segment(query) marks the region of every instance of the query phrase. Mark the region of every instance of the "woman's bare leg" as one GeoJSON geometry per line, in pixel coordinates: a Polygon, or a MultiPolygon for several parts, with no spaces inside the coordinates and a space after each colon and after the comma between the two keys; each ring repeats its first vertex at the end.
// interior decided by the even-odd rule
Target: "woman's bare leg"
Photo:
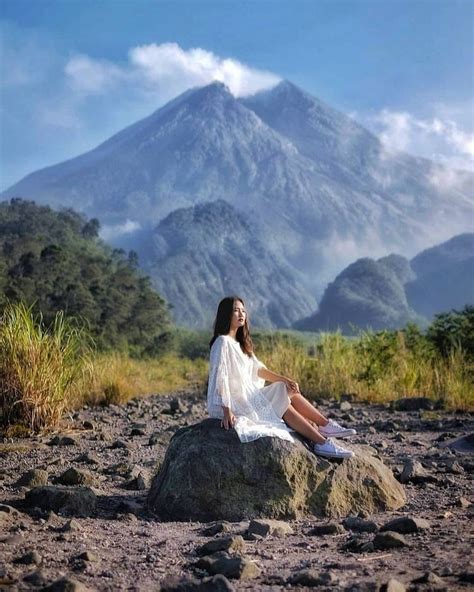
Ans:
{"type": "Polygon", "coordinates": [[[314,426],[300,413],[290,404],[283,416],[283,420],[292,428],[304,437],[321,444],[325,442],[326,438],[322,436],[314,426]]]}
{"type": "Polygon", "coordinates": [[[324,416],[306,399],[300,394],[295,394],[290,397],[291,403],[294,408],[306,419],[319,425],[324,426],[328,423],[328,419],[324,416]]]}

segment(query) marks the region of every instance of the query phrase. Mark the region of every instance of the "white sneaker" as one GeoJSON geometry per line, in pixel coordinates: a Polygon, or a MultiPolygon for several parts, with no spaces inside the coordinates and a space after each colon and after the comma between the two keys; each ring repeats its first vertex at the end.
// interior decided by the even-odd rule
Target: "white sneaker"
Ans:
{"type": "Polygon", "coordinates": [[[332,419],[329,419],[327,424],[324,426],[318,426],[318,431],[325,437],[347,437],[352,436],[356,434],[356,430],[351,428],[346,428],[340,425],[339,423],[332,419]]]}
{"type": "Polygon", "coordinates": [[[313,448],[314,453],[321,456],[332,458],[349,458],[354,456],[354,452],[346,449],[335,443],[332,439],[328,438],[323,444],[314,443],[313,448]]]}

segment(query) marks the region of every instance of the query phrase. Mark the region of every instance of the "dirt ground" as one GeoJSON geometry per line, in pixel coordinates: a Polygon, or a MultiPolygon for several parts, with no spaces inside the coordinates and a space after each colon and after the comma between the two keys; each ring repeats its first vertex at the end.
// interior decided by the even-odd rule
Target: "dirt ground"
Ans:
{"type": "MultiPolygon", "coordinates": [[[[198,547],[213,539],[202,531],[211,524],[160,522],[147,513],[145,502],[150,479],[163,459],[169,440],[178,427],[195,423],[206,417],[203,395],[178,393],[168,397],[158,396],[133,400],[123,406],[83,409],[66,418],[58,431],[39,437],[4,439],[0,446],[0,502],[16,508],[19,512],[0,523],[0,590],[25,590],[40,589],[65,575],[94,590],[113,591],[119,590],[138,591],[158,590],[165,577],[176,575],[202,579],[208,574],[196,567],[198,547]],[[70,467],[89,472],[98,500],[97,512],[90,517],[70,517],[25,506],[25,494],[38,478],[52,484],[70,467]],[[58,439],[52,441],[54,435],[71,437],[71,442],[58,439]],[[32,469],[43,469],[32,477],[24,476],[32,469]]],[[[410,590],[474,590],[474,573],[472,516],[474,456],[472,450],[456,451],[446,446],[451,440],[474,431],[473,414],[438,411],[392,411],[388,406],[326,400],[316,405],[324,413],[358,430],[352,442],[374,445],[385,463],[399,476],[407,459],[419,460],[426,469],[423,479],[404,484],[408,501],[398,512],[387,512],[364,517],[380,526],[399,515],[427,519],[429,527],[405,536],[404,547],[361,551],[359,544],[373,539],[374,533],[335,528],[335,534],[318,535],[310,534],[312,527],[329,522],[343,524],[343,520],[327,520],[311,516],[289,522],[294,532],[283,537],[271,536],[245,542],[244,557],[256,563],[261,574],[255,578],[229,580],[235,590],[267,590],[308,589],[311,583],[297,586],[295,574],[307,569],[322,576],[319,590],[395,590],[383,587],[393,577],[410,590]]],[[[245,534],[249,522],[230,524],[230,534],[245,534]]]]}

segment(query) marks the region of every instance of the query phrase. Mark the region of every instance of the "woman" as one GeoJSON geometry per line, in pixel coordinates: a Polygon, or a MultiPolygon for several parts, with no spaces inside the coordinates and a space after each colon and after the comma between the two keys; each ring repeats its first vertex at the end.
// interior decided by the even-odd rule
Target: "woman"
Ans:
{"type": "Polygon", "coordinates": [[[335,421],[329,420],[301,395],[298,384],[294,381],[269,370],[254,355],[245,306],[241,298],[235,296],[224,298],[219,304],[214,325],[214,335],[210,343],[210,369],[207,402],[210,417],[220,418],[222,427],[226,429],[234,428],[242,442],[248,442],[263,436],[274,436],[293,441],[290,428],[312,442],[313,451],[319,455],[332,458],[346,458],[354,456],[353,452],[337,444],[331,437],[343,437],[355,435],[356,431],[342,427],[335,421]],[[264,386],[265,381],[271,382],[270,386],[264,386]]]}

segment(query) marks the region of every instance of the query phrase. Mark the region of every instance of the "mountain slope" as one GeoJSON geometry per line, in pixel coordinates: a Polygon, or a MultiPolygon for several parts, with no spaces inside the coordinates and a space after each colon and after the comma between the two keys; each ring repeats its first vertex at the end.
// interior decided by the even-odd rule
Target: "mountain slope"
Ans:
{"type": "Polygon", "coordinates": [[[229,204],[222,200],[175,211],[159,224],[153,236],[153,254],[147,266],[156,286],[174,305],[176,321],[187,326],[210,328],[220,299],[227,294],[237,294],[244,298],[255,324],[262,327],[289,327],[298,317],[308,314],[315,305],[315,300],[305,296],[293,279],[299,274],[282,260],[268,251],[249,222],[229,204]]]}

